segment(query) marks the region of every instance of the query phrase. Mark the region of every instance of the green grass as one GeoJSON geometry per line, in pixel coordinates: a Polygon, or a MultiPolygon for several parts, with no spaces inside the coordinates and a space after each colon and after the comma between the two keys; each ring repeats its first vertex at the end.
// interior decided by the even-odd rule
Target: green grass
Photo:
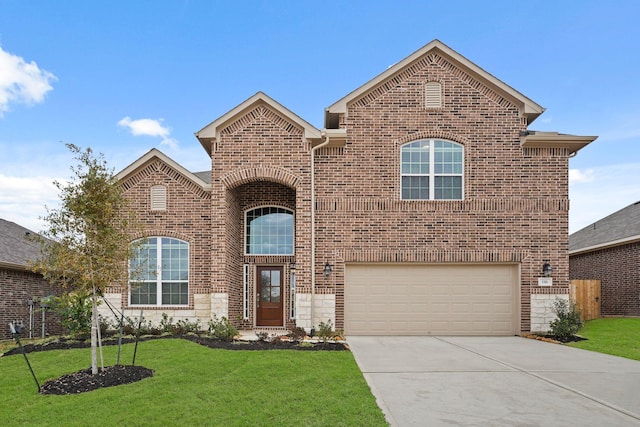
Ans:
{"type": "MultiPolygon", "coordinates": [[[[138,348],[136,364],[155,370],[154,377],[131,384],[101,389],[77,395],[40,395],[21,354],[0,358],[0,425],[131,426],[255,426],[343,426],[356,425],[379,426],[387,424],[350,352],[276,350],[268,351],[243,351],[213,350],[179,338],[141,342],[138,348]]],[[[30,353],[28,357],[40,382],[83,369],[90,365],[90,349],[30,353]]],[[[114,365],[116,357],[116,346],[104,347],[105,365],[114,365]]],[[[133,344],[123,346],[121,363],[131,363],[133,344]]]]}
{"type": "Polygon", "coordinates": [[[587,340],[569,344],[574,347],[614,355],[636,360],[640,360],[640,318],[602,318],[586,322],[584,327],[579,331],[579,335],[589,339],[587,340]]]}

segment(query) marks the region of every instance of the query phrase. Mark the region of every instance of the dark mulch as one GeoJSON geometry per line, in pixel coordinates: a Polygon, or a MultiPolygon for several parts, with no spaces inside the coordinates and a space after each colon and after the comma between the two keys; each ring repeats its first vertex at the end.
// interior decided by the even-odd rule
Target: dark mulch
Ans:
{"type": "MultiPolygon", "coordinates": [[[[329,342],[305,343],[301,344],[296,342],[283,340],[261,341],[237,341],[227,342],[201,335],[190,335],[174,336],[169,335],[165,336],[146,336],[140,337],[139,342],[157,339],[169,339],[176,338],[188,340],[210,348],[233,350],[288,350],[315,351],[340,351],[347,350],[345,344],[337,342],[329,342]]],[[[87,340],[78,340],[62,338],[58,340],[42,344],[31,344],[23,345],[24,351],[28,353],[40,351],[57,350],[61,350],[90,347],[90,342],[87,340]]],[[[116,337],[110,337],[102,341],[102,345],[117,345],[118,341],[116,337]]],[[[3,356],[21,354],[20,350],[16,347],[4,353],[3,356]]],[[[123,337],[122,342],[124,344],[135,342],[135,338],[127,337],[123,337]]]]}
{"type": "Polygon", "coordinates": [[[153,376],[153,370],[144,367],[134,366],[117,365],[115,366],[106,367],[95,375],[91,375],[91,369],[86,369],[51,380],[42,385],[40,389],[40,394],[50,394],[57,395],[76,394],[95,390],[100,388],[132,383],[153,376]]]}
{"type": "Polygon", "coordinates": [[[565,337],[556,337],[552,335],[546,335],[546,337],[562,343],[566,343],[577,342],[585,340],[587,340],[587,338],[582,337],[575,335],[573,335],[565,337]]]}
{"type": "MultiPolygon", "coordinates": [[[[54,394],[58,395],[83,393],[100,388],[132,383],[153,376],[153,370],[138,366],[117,365],[106,367],[96,375],[91,375],[91,369],[86,369],[51,380],[40,387],[40,394],[54,394]]],[[[344,344],[331,342],[305,343],[301,344],[296,342],[282,340],[262,341],[238,341],[228,342],[215,339],[206,336],[192,335],[178,336],[142,336],[139,341],[146,341],[154,339],[166,339],[177,338],[189,340],[209,348],[233,350],[281,350],[324,351],[341,351],[349,349],[344,344]]],[[[43,344],[28,344],[23,346],[25,353],[52,350],[59,350],[90,347],[90,342],[86,341],[60,338],[62,339],[43,344]]],[[[103,340],[103,345],[117,345],[118,339],[112,337],[103,340]]],[[[2,356],[21,354],[19,347],[5,352],[2,356]]],[[[135,339],[130,337],[121,339],[123,344],[135,341],[135,339]]]]}

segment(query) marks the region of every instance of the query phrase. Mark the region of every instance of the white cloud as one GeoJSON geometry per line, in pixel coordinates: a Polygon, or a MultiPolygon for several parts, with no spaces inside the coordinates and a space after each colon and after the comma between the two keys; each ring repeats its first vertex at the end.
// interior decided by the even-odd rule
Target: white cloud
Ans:
{"type": "Polygon", "coordinates": [[[158,136],[164,138],[168,137],[171,131],[170,128],[163,125],[163,119],[156,120],[154,119],[139,119],[133,120],[128,116],[121,119],[118,123],[118,125],[129,129],[133,136],[158,136]]]}
{"type": "Polygon", "coordinates": [[[179,149],[179,141],[170,137],[171,129],[170,127],[164,125],[164,119],[140,119],[132,120],[128,115],[118,122],[118,125],[122,127],[128,128],[132,135],[137,136],[144,136],[161,137],[162,139],[159,145],[164,145],[175,151],[179,149]]]}
{"type": "Polygon", "coordinates": [[[45,216],[47,212],[45,206],[49,208],[57,208],[59,205],[58,190],[53,183],[56,178],[44,176],[24,177],[9,176],[0,174],[0,188],[2,188],[0,195],[0,218],[14,222],[31,230],[38,232],[42,230],[45,224],[39,218],[45,216]]]}
{"type": "Polygon", "coordinates": [[[569,193],[570,197],[570,232],[575,232],[627,206],[640,200],[640,163],[628,163],[624,164],[616,164],[593,168],[585,171],[574,172],[574,179],[570,179],[569,193]]]}
{"type": "Polygon", "coordinates": [[[569,184],[580,183],[588,183],[594,181],[594,173],[593,169],[582,170],[578,169],[569,169],[569,184]]]}
{"type": "Polygon", "coordinates": [[[28,63],[21,57],[9,53],[0,48],[0,118],[8,111],[11,103],[20,103],[29,105],[42,102],[46,93],[52,90],[51,82],[57,80],[55,75],[45,70],[40,69],[34,61],[28,63]]]}

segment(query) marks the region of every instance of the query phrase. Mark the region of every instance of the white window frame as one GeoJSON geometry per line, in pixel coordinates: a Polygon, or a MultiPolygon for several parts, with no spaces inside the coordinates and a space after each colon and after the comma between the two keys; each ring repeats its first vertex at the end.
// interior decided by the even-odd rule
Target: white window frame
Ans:
{"type": "Polygon", "coordinates": [[[247,209],[244,213],[244,231],[243,240],[244,256],[291,256],[295,255],[295,228],[296,222],[295,211],[286,207],[278,205],[263,205],[247,209]],[[292,215],[293,224],[292,237],[292,249],[291,253],[262,254],[255,254],[247,252],[247,237],[249,234],[249,224],[247,219],[248,213],[258,209],[262,209],[265,208],[276,208],[285,210],[288,213],[292,215]]]}
{"type": "Polygon", "coordinates": [[[128,301],[130,307],[159,307],[174,308],[189,307],[189,286],[191,270],[190,265],[190,247],[189,243],[183,240],[167,236],[150,236],[138,240],[157,239],[156,250],[156,256],[157,264],[155,270],[155,280],[144,280],[132,281],[130,276],[128,282],[128,301]],[[162,292],[163,288],[162,267],[162,240],[163,238],[175,240],[185,244],[187,248],[187,280],[171,280],[171,282],[186,283],[187,285],[187,304],[162,304],[162,292]],[[143,283],[156,283],[156,304],[132,304],[131,300],[132,282],[143,283]]]}
{"type": "Polygon", "coordinates": [[[250,303],[249,305],[250,297],[250,289],[249,291],[250,283],[249,284],[250,276],[250,264],[244,264],[243,267],[243,320],[248,320],[250,316],[250,303]]]}
{"type": "Polygon", "coordinates": [[[400,156],[399,163],[400,178],[399,187],[400,199],[409,201],[418,200],[444,201],[449,200],[464,200],[465,194],[464,190],[465,188],[465,156],[464,145],[461,144],[454,141],[438,138],[427,138],[408,142],[400,146],[399,155],[400,156]],[[451,143],[460,147],[462,151],[462,165],[461,163],[462,173],[435,173],[435,141],[441,141],[451,143]],[[402,153],[405,146],[412,144],[418,142],[429,142],[429,173],[402,173],[402,153]],[[403,198],[403,194],[402,178],[408,176],[427,176],[429,180],[429,199],[407,199],[403,198]],[[435,199],[435,177],[444,177],[446,176],[461,177],[461,199],[435,199]]]}

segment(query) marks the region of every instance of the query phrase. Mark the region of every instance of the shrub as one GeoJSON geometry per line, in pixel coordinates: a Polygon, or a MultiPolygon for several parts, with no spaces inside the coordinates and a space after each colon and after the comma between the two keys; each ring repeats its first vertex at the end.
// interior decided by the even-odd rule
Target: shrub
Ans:
{"type": "Polygon", "coordinates": [[[295,342],[299,342],[299,341],[303,340],[306,335],[306,331],[302,327],[296,326],[298,327],[294,327],[288,335],[291,340],[295,342]]]}
{"type": "Polygon", "coordinates": [[[335,334],[333,330],[333,325],[331,320],[329,319],[326,323],[324,322],[320,322],[318,326],[317,336],[324,342],[326,342],[330,339],[334,338],[335,334]]]}
{"type": "Polygon", "coordinates": [[[213,319],[208,322],[208,331],[211,336],[215,338],[219,339],[223,341],[233,341],[234,337],[238,334],[238,330],[231,323],[227,318],[223,316],[220,320],[214,315],[213,319]]]}
{"type": "Polygon", "coordinates": [[[91,299],[89,295],[83,292],[74,292],[55,297],[49,297],[43,300],[43,304],[47,304],[54,312],[60,316],[62,326],[69,331],[72,336],[81,338],[89,335],[91,326],[92,306],[91,299]]]}
{"type": "Polygon", "coordinates": [[[256,332],[256,334],[258,341],[264,342],[268,341],[269,336],[268,332],[264,331],[258,331],[260,332],[256,332]]]}
{"type": "Polygon", "coordinates": [[[577,333],[583,325],[580,311],[575,303],[570,303],[564,299],[558,299],[553,304],[553,312],[556,314],[557,318],[549,323],[551,335],[557,338],[564,338],[569,337],[577,333]]]}
{"type": "Polygon", "coordinates": [[[196,321],[192,322],[187,319],[183,320],[178,320],[173,330],[175,334],[181,335],[185,335],[191,333],[198,333],[200,330],[200,321],[198,318],[196,321]]]}
{"type": "Polygon", "coordinates": [[[169,333],[173,333],[175,327],[173,324],[173,318],[168,316],[166,313],[162,313],[162,319],[160,320],[159,327],[160,331],[164,333],[169,332],[169,333]]]}

